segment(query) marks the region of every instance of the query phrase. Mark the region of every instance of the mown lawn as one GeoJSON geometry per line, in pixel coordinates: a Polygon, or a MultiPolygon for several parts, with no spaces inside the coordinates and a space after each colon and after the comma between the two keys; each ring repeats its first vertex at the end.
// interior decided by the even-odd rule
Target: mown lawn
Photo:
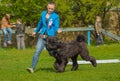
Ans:
{"type": "MultiPolygon", "coordinates": [[[[36,68],[35,73],[31,74],[26,71],[26,68],[30,66],[31,64],[32,57],[34,53],[35,49],[33,48],[28,48],[24,50],[18,50],[15,48],[0,48],[0,81],[120,81],[120,63],[102,64],[97,64],[99,65],[95,68],[94,66],[93,68],[91,64],[81,65],[83,64],[79,65],[79,67],[77,71],[70,71],[71,65],[69,65],[66,67],[66,71],[63,73],[56,73],[53,67],[54,58],[50,57],[47,51],[43,51],[40,57],[38,64],[36,68]]],[[[98,47],[92,46],[88,47],[91,55],[95,56],[97,60],[104,59],[120,59],[120,44],[110,44],[112,45],[107,45],[98,47]]],[[[80,56],[78,59],[81,60],[80,56]]]]}

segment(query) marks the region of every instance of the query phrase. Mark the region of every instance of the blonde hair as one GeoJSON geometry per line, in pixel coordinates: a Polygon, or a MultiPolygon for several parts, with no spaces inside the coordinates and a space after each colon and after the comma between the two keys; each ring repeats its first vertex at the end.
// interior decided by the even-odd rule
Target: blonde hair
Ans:
{"type": "Polygon", "coordinates": [[[17,20],[18,21],[21,23],[22,23],[22,21],[19,17],[17,20]]]}

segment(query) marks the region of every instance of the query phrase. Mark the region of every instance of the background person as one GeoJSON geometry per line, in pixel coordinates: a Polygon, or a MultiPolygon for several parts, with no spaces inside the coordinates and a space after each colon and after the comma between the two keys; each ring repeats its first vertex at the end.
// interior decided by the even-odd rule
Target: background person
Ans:
{"type": "Polygon", "coordinates": [[[2,19],[1,23],[1,27],[3,34],[3,42],[4,40],[3,45],[5,47],[7,47],[7,43],[10,44],[12,44],[11,40],[12,42],[12,32],[10,20],[10,15],[9,14],[5,14],[3,18],[2,19]],[[8,40],[7,37],[7,32],[8,34],[8,40]]]}
{"type": "Polygon", "coordinates": [[[42,13],[39,21],[35,31],[33,33],[33,37],[36,33],[40,32],[40,35],[39,35],[36,47],[36,51],[35,52],[32,60],[32,64],[30,68],[27,68],[27,72],[28,71],[31,73],[33,73],[36,65],[38,61],[40,54],[44,47],[45,42],[45,38],[48,36],[56,36],[57,32],[59,33],[63,31],[59,30],[59,26],[60,22],[58,14],[57,14],[54,12],[55,8],[55,3],[53,2],[49,2],[47,6],[47,11],[43,11],[42,13]]]}
{"type": "Polygon", "coordinates": [[[16,33],[17,47],[19,49],[25,49],[25,43],[24,39],[25,35],[25,28],[24,24],[23,24],[21,19],[19,19],[21,18],[17,19],[16,28],[16,33]]]}
{"type": "Polygon", "coordinates": [[[95,30],[97,35],[96,40],[96,46],[97,46],[101,43],[99,43],[100,41],[103,46],[104,42],[102,34],[102,20],[100,16],[98,14],[96,17],[95,26],[95,30]]]}

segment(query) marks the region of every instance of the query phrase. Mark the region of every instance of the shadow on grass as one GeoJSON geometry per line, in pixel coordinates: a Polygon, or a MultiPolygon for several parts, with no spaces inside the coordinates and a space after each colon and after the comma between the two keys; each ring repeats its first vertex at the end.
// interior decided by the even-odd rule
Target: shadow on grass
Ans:
{"type": "MultiPolygon", "coordinates": [[[[56,72],[56,70],[54,68],[49,68],[48,66],[47,68],[39,68],[35,70],[35,72],[44,71],[44,72],[52,72],[52,73],[65,73],[65,72],[76,72],[77,70],[74,71],[72,71],[69,69],[66,68],[66,70],[64,72],[56,72]]],[[[79,69],[78,70],[79,70],[79,69]]]]}
{"type": "Polygon", "coordinates": [[[52,68],[40,68],[36,69],[36,72],[40,71],[40,70],[48,72],[57,72],[52,68]]]}

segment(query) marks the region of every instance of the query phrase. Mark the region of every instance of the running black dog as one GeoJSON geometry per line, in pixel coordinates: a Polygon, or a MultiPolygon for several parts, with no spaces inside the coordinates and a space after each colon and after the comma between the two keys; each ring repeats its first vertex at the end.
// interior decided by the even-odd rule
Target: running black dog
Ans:
{"type": "Polygon", "coordinates": [[[71,58],[73,63],[72,69],[70,70],[77,70],[78,67],[77,58],[79,54],[83,60],[90,61],[95,68],[97,65],[95,58],[93,56],[89,56],[89,52],[86,45],[85,41],[85,37],[82,35],[78,35],[75,41],[72,41],[68,43],[63,42],[59,39],[56,37],[48,37],[46,40],[46,44],[45,44],[48,51],[50,55],[54,57],[56,60],[54,64],[54,68],[55,68],[57,72],[64,72],[65,70],[65,68],[68,62],[68,59],[71,58]]]}

